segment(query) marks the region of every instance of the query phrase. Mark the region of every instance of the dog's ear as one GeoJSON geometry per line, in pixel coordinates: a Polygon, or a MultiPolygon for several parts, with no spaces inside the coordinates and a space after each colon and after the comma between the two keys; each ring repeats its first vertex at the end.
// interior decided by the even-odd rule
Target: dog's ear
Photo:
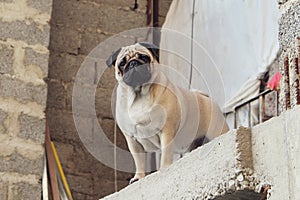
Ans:
{"type": "Polygon", "coordinates": [[[121,48],[119,48],[119,49],[113,52],[112,54],[106,61],[107,66],[110,67],[114,66],[116,62],[117,57],[121,50],[121,48]]]}
{"type": "Polygon", "coordinates": [[[139,44],[145,47],[151,52],[158,62],[159,62],[159,47],[151,43],[147,42],[140,42],[139,44]]]}

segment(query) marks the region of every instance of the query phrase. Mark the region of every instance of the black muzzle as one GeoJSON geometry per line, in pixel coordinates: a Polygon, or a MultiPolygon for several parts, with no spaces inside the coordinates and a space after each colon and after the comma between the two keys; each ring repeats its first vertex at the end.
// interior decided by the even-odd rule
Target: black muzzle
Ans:
{"type": "Polygon", "coordinates": [[[145,63],[145,64],[138,62],[140,61],[132,60],[128,65],[123,76],[123,81],[128,85],[135,88],[138,86],[141,86],[150,80],[151,76],[149,63],[145,63]]]}

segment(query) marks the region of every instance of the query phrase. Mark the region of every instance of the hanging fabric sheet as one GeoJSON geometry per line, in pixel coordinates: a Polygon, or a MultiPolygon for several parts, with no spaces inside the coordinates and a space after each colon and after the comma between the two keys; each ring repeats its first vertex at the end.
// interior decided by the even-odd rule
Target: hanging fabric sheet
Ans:
{"type": "Polygon", "coordinates": [[[250,98],[258,93],[259,87],[259,82],[258,78],[262,72],[266,71],[268,65],[270,65],[276,56],[279,48],[277,36],[278,34],[278,21],[279,13],[276,1],[246,0],[199,0],[195,1],[177,0],[173,0],[162,29],[160,49],[161,47],[161,64],[172,67],[183,77],[179,78],[173,73],[169,74],[170,79],[185,88],[189,88],[189,79],[191,79],[191,87],[205,92],[214,98],[218,102],[221,107],[231,110],[237,104],[250,98]],[[242,98],[240,94],[244,94],[242,98]]]}

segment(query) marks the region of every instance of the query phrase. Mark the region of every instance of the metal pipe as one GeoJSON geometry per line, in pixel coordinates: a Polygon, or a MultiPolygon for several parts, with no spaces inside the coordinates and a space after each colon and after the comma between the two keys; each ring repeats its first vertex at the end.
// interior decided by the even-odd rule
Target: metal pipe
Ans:
{"type": "Polygon", "coordinates": [[[256,96],[240,104],[235,107],[237,109],[238,109],[244,106],[250,102],[251,102],[258,99],[260,96],[268,94],[272,92],[273,91],[269,89],[267,90],[266,90],[260,93],[256,96]]]}
{"type": "Polygon", "coordinates": [[[251,127],[251,102],[249,102],[248,105],[248,126],[251,127]]]}
{"type": "Polygon", "coordinates": [[[152,0],[153,2],[153,27],[159,27],[159,0],[152,0]]]}
{"type": "Polygon", "coordinates": [[[159,46],[160,40],[160,31],[156,28],[159,27],[159,0],[152,0],[152,13],[153,13],[152,17],[153,35],[153,43],[157,46],[159,46]]]}

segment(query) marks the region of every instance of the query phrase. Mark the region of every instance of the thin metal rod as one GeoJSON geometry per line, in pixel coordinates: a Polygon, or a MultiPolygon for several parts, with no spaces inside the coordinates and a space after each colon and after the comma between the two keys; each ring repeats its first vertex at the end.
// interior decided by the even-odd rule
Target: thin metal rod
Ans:
{"type": "Polygon", "coordinates": [[[259,99],[259,107],[258,120],[259,123],[262,123],[262,114],[261,116],[262,110],[262,96],[260,96],[259,99]]]}
{"type": "Polygon", "coordinates": [[[276,115],[279,116],[279,90],[277,90],[276,93],[276,115]]]}
{"type": "Polygon", "coordinates": [[[153,27],[159,27],[159,0],[152,0],[153,2],[153,27]]]}
{"type": "Polygon", "coordinates": [[[248,126],[251,127],[251,102],[249,102],[248,105],[248,126]]]}
{"type": "MultiPolygon", "coordinates": [[[[225,117],[226,116],[232,113],[233,113],[234,117],[234,128],[237,128],[238,124],[238,119],[237,114],[238,116],[238,110],[242,107],[260,98],[261,100],[260,106],[259,109],[259,121],[260,123],[264,121],[265,117],[265,96],[270,93],[275,91],[269,89],[262,92],[261,93],[245,102],[240,104],[235,107],[234,106],[234,111],[230,111],[225,113],[225,117]]],[[[249,106],[249,112],[248,116],[249,120],[249,124],[251,124],[251,105],[247,105],[249,106]]],[[[277,90],[276,92],[275,90],[277,99],[276,97],[277,116],[278,116],[278,95],[279,95],[277,90]]]]}
{"type": "Polygon", "coordinates": [[[264,122],[265,118],[265,95],[267,94],[265,94],[261,96],[261,114],[260,112],[261,118],[261,122],[264,122]]]}
{"type": "Polygon", "coordinates": [[[159,27],[159,1],[157,0],[152,0],[153,2],[151,3],[153,3],[152,7],[153,11],[152,10],[153,16],[152,14],[153,26],[153,44],[156,44],[154,45],[159,46],[160,40],[160,32],[158,28],[156,27],[159,27]]]}
{"type": "Polygon", "coordinates": [[[250,102],[251,102],[258,99],[260,96],[268,94],[272,92],[274,90],[267,89],[269,90],[266,90],[260,93],[256,96],[240,104],[235,107],[237,109],[238,109],[244,106],[250,102]]]}
{"type": "Polygon", "coordinates": [[[193,72],[193,52],[194,44],[193,46],[194,42],[194,25],[195,9],[195,0],[193,0],[192,15],[191,33],[191,45],[190,43],[191,47],[190,54],[191,54],[190,59],[190,67],[189,82],[189,89],[191,89],[192,80],[193,72]]]}
{"type": "Polygon", "coordinates": [[[235,110],[234,113],[234,127],[236,130],[238,122],[237,121],[238,117],[237,119],[237,110],[235,110]]]}
{"type": "Polygon", "coordinates": [[[114,182],[115,192],[119,191],[118,190],[118,184],[117,169],[117,123],[118,122],[114,121],[114,182]]]}

